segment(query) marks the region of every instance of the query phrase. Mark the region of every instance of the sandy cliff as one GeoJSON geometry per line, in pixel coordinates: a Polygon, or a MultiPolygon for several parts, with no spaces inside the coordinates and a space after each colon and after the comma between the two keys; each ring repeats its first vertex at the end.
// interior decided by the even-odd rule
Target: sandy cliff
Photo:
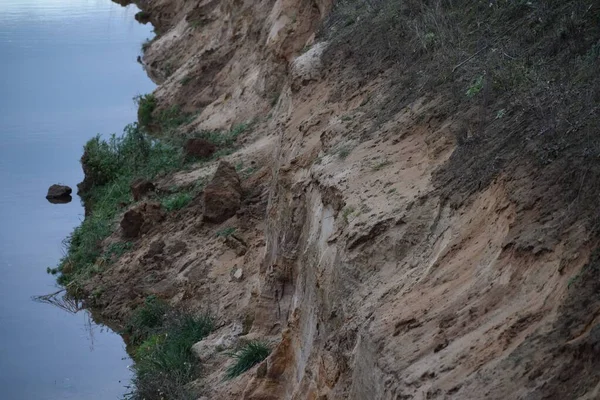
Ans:
{"type": "MultiPolygon", "coordinates": [[[[419,16],[404,8],[386,31],[384,19],[373,29],[361,25],[376,11],[357,8],[351,22],[358,28],[350,35],[336,18],[348,18],[328,0],[138,0],[159,33],[142,56],[149,75],[160,85],[155,93],[159,111],[175,105],[196,115],[180,132],[228,128],[253,120],[253,129],[239,138],[240,150],[221,158],[238,167],[242,182],[241,209],[222,224],[204,221],[202,196],[150,229],[114,266],[89,280],[88,289],[104,288],[96,303],[107,317],[124,319],[150,293],[179,306],[209,308],[219,319],[219,328],[205,342],[229,336],[268,339],[275,349],[263,363],[235,380],[223,381],[223,371],[232,360],[218,351],[205,356],[203,374],[196,382],[202,396],[211,399],[600,399],[600,274],[595,206],[598,164],[594,132],[598,118],[598,77],[584,77],[582,81],[546,81],[540,90],[533,72],[518,71],[529,86],[524,92],[503,90],[499,80],[512,64],[495,69],[494,56],[509,64],[531,47],[530,56],[551,57],[558,63],[580,53],[573,43],[585,41],[584,55],[597,41],[598,6],[572,1],[515,11],[498,2],[494,7],[506,7],[489,40],[442,59],[449,46],[426,48],[445,39],[437,30],[416,46],[408,32],[418,32],[419,16]],[[551,37],[543,35],[562,26],[557,14],[568,14],[576,27],[551,37]],[[529,45],[515,41],[521,26],[541,32],[529,45]],[[540,29],[531,15],[543,12],[548,19],[540,29]],[[403,35],[393,36],[408,21],[416,21],[403,35]],[[231,236],[218,234],[230,227],[231,236]],[[382,48],[376,39],[387,37],[382,48]]],[[[159,188],[184,187],[212,177],[218,160],[161,179],[159,188]]],[[[566,61],[556,69],[541,70],[544,76],[573,69],[566,61]]],[[[424,2],[435,16],[435,7],[450,7],[443,2],[424,2]]],[[[463,1],[458,6],[476,8],[475,2],[463,1]]],[[[486,21],[483,12],[474,15],[481,25],[486,21]]]]}

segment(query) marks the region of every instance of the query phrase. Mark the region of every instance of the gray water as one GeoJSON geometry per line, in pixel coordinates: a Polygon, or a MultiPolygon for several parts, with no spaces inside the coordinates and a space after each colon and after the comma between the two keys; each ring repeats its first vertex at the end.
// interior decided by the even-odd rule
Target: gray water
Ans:
{"type": "Polygon", "coordinates": [[[83,178],[79,161],[83,144],[96,133],[120,132],[126,124],[135,120],[135,107],[131,99],[134,95],[153,91],[153,86],[136,60],[142,42],[152,35],[150,26],[139,25],[134,19],[135,6],[124,8],[108,0],[0,0],[0,399],[12,400],[65,399],[119,399],[130,379],[129,360],[121,337],[104,327],[93,324],[85,311],[72,314],[54,306],[33,301],[31,297],[57,291],[54,279],[45,269],[56,265],[63,253],[61,242],[83,218],[83,210],[77,197],[70,204],[52,205],[44,199],[48,185],[61,182],[73,187],[83,178]]]}

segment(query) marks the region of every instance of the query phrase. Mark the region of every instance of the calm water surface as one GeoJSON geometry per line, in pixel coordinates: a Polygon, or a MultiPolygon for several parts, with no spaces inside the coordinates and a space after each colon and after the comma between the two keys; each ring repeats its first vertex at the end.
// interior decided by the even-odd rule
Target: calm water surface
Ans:
{"type": "Polygon", "coordinates": [[[153,86],[136,60],[142,41],[151,36],[150,27],[137,24],[134,19],[135,7],[124,8],[108,0],[0,0],[0,399],[14,400],[61,399],[118,399],[125,392],[130,376],[128,358],[121,338],[106,328],[91,324],[85,312],[71,314],[53,306],[32,301],[31,297],[56,291],[54,278],[46,274],[46,267],[55,266],[63,253],[61,242],[83,218],[83,210],[76,197],[71,204],[51,205],[44,198],[48,185],[60,182],[74,187],[83,178],[79,162],[83,144],[96,133],[120,132],[125,125],[135,119],[135,107],[131,100],[134,95],[153,91],[153,86]]]}

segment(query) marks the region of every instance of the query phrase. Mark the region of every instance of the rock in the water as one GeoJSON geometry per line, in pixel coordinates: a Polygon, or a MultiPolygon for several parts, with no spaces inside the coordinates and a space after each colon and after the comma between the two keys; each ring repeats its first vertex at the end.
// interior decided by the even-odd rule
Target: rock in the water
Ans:
{"type": "Polygon", "coordinates": [[[55,203],[67,203],[72,200],[71,196],[72,190],[69,186],[63,185],[55,184],[50,186],[47,193],[46,197],[50,202],[55,203]]]}
{"type": "Polygon", "coordinates": [[[153,226],[165,219],[165,212],[161,207],[161,203],[151,202],[145,202],[127,211],[124,215],[120,224],[124,237],[129,238],[136,238],[148,232],[153,226]]]}
{"type": "Polygon", "coordinates": [[[143,179],[136,179],[131,185],[131,190],[134,201],[138,201],[142,199],[146,194],[155,190],[155,185],[151,182],[147,180],[143,179]]]}
{"type": "Polygon", "coordinates": [[[195,158],[206,158],[211,156],[216,150],[216,146],[212,143],[206,140],[199,138],[191,138],[187,140],[184,146],[184,153],[186,157],[195,158]]]}
{"type": "Polygon", "coordinates": [[[213,178],[204,191],[204,213],[203,217],[205,221],[217,223],[223,222],[236,214],[241,204],[242,191],[239,177],[233,166],[225,161],[221,161],[213,178]]]}

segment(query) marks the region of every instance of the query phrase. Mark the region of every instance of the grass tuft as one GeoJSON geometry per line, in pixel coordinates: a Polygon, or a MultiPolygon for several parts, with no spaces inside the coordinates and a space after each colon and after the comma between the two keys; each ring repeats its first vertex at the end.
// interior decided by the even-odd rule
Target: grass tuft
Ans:
{"type": "Polygon", "coordinates": [[[162,204],[164,208],[168,211],[174,211],[182,209],[192,202],[194,197],[192,193],[188,192],[179,192],[181,193],[176,193],[167,197],[167,198],[163,199],[162,204]]]}
{"type": "Polygon", "coordinates": [[[231,355],[236,360],[234,364],[227,369],[226,374],[226,379],[232,379],[240,375],[262,361],[267,358],[271,351],[269,347],[266,343],[259,341],[253,341],[249,342],[239,350],[231,355]]]}
{"type": "Polygon", "coordinates": [[[132,315],[126,328],[126,332],[130,335],[129,341],[135,345],[140,343],[161,328],[165,320],[169,308],[166,303],[155,296],[148,296],[146,299],[144,304],[136,309],[132,315]]]}
{"type": "Polygon", "coordinates": [[[156,313],[153,305],[150,310],[145,311],[144,325],[138,324],[134,329],[144,328],[137,334],[144,335],[145,339],[138,346],[134,354],[136,375],[133,381],[133,390],[125,398],[131,400],[152,400],[156,399],[185,400],[195,398],[185,386],[194,379],[194,375],[198,367],[198,362],[191,350],[193,345],[207,336],[214,329],[214,321],[209,315],[194,315],[187,313],[178,313],[162,314],[156,313]],[[150,324],[152,331],[148,330],[150,324]]]}

